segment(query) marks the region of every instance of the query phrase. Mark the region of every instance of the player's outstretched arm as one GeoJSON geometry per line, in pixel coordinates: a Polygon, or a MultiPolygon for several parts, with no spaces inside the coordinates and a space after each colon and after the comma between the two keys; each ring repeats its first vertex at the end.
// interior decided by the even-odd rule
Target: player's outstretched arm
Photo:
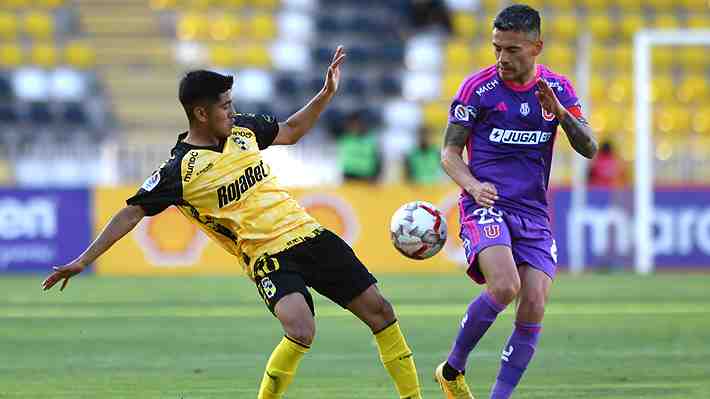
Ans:
{"type": "Polygon", "coordinates": [[[462,152],[469,134],[469,129],[460,125],[449,123],[445,132],[444,143],[441,153],[441,165],[445,172],[461,187],[474,197],[475,200],[479,205],[488,207],[493,206],[498,197],[496,187],[490,183],[483,183],[477,180],[471,173],[468,167],[462,157],[462,152]]]}
{"type": "Polygon", "coordinates": [[[291,116],[284,122],[279,123],[279,131],[273,143],[285,145],[295,144],[313,127],[318,118],[337,91],[340,79],[340,66],[343,62],[346,56],[343,46],[338,46],[333,56],[332,61],[327,70],[324,85],[318,94],[314,97],[302,108],[291,116]]]}
{"type": "Polygon", "coordinates": [[[70,278],[77,274],[81,273],[84,269],[112,246],[116,242],[132,230],[145,215],[143,208],[135,205],[128,205],[119,211],[110,221],[104,229],[94,241],[81,255],[71,262],[63,266],[53,268],[54,272],[42,282],[42,289],[48,290],[61,280],[63,280],[60,290],[65,288],[70,278]]]}
{"type": "Polygon", "coordinates": [[[537,84],[538,88],[536,94],[542,106],[546,111],[554,114],[565,132],[574,150],[584,157],[591,159],[596,155],[598,146],[591,127],[585,118],[581,116],[574,116],[566,109],[562,105],[557,98],[554,92],[544,80],[540,79],[537,84]]]}

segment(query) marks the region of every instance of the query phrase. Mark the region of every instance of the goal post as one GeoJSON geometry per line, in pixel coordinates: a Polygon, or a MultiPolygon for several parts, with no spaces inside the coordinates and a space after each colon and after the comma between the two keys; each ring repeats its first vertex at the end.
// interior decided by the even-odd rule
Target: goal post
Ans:
{"type": "MultiPolygon", "coordinates": [[[[591,53],[592,36],[588,31],[579,36],[577,43],[578,55],[575,73],[577,80],[576,86],[578,98],[584,106],[586,115],[591,115],[593,105],[590,100],[591,53]]],[[[571,216],[585,211],[587,192],[587,181],[588,161],[579,154],[573,154],[572,163],[572,169],[571,216]]],[[[573,239],[568,241],[569,261],[569,269],[572,274],[579,274],[585,269],[585,245],[581,239],[573,239]]],[[[575,224],[575,231],[571,233],[578,237],[583,237],[583,232],[580,225],[575,224]]]]}
{"type": "Polygon", "coordinates": [[[710,45],[710,29],[694,30],[689,29],[671,30],[663,30],[655,29],[638,31],[634,38],[634,53],[633,57],[634,79],[633,91],[635,100],[635,160],[634,205],[635,214],[634,235],[635,247],[634,268],[637,273],[648,274],[654,271],[653,212],[653,167],[651,89],[652,73],[651,51],[654,46],[685,46],[710,45]]]}

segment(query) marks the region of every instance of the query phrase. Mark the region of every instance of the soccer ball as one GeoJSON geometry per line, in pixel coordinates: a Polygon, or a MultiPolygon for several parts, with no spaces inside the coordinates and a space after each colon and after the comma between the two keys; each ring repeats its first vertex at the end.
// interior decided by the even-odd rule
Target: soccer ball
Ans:
{"type": "Polygon", "coordinates": [[[438,253],[444,246],[447,236],[447,226],[446,221],[439,209],[430,203],[423,201],[412,201],[401,206],[393,215],[390,223],[391,239],[396,249],[405,256],[412,259],[426,259],[438,253]]]}

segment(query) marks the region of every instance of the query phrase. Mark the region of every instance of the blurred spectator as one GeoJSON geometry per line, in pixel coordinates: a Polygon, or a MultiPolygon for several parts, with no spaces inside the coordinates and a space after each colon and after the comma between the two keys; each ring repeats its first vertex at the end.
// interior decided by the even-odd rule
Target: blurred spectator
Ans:
{"type": "Polygon", "coordinates": [[[427,127],[421,126],[418,131],[418,144],[406,157],[405,161],[406,177],[408,182],[415,184],[436,184],[442,181],[443,174],[440,165],[440,149],[431,142],[431,135],[427,127]]]}
{"type": "Polygon", "coordinates": [[[610,188],[625,186],[625,174],[623,162],[617,155],[610,141],[604,141],[601,146],[600,151],[592,161],[589,170],[588,185],[594,187],[603,187],[610,188]]]}
{"type": "Polygon", "coordinates": [[[415,30],[420,32],[427,31],[439,32],[447,35],[451,34],[453,30],[451,18],[449,11],[444,0],[412,0],[410,4],[410,16],[412,24],[415,30]]]}
{"type": "Polygon", "coordinates": [[[382,160],[379,147],[378,137],[372,129],[369,130],[360,112],[349,115],[345,123],[345,130],[342,136],[338,140],[338,156],[343,176],[345,180],[355,180],[375,182],[378,179],[382,168],[382,160]]]}

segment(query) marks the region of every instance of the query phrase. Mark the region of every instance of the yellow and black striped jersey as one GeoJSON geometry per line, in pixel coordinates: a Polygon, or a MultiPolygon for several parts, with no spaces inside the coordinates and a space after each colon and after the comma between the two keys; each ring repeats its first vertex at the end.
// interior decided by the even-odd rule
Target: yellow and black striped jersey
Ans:
{"type": "Polygon", "coordinates": [[[181,134],[167,161],[144,182],[137,194],[127,200],[128,205],[140,205],[148,216],[155,215],[172,205],[228,251],[238,257],[245,271],[253,279],[252,270],[254,261],[262,255],[280,252],[302,241],[322,228],[289,194],[278,182],[271,172],[269,165],[265,163],[260,152],[272,143],[278,132],[278,125],[272,117],[264,115],[239,114],[235,117],[231,135],[217,146],[207,147],[196,146],[183,142],[188,133],[181,134]]]}

